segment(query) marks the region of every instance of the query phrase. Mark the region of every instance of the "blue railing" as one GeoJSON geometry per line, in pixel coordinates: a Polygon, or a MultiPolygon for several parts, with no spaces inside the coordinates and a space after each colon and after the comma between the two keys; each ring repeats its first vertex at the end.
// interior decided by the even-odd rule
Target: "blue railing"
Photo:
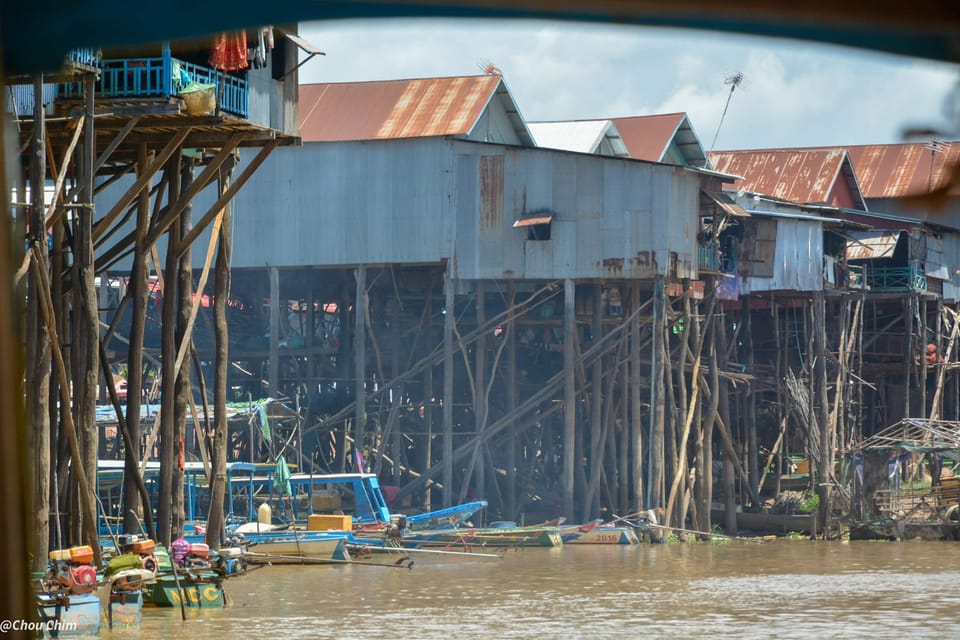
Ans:
{"type": "MultiPolygon", "coordinates": [[[[111,98],[156,97],[176,97],[183,87],[181,82],[175,81],[174,66],[178,67],[189,76],[191,82],[214,85],[218,104],[221,110],[244,118],[248,117],[249,93],[246,79],[230,75],[214,69],[178,60],[166,53],[158,57],[114,59],[97,59],[101,72],[96,88],[98,96],[111,98]]],[[[83,96],[81,83],[58,84],[57,95],[63,98],[75,98],[83,96]]]]}
{"type": "Polygon", "coordinates": [[[79,64],[91,67],[95,67],[99,66],[101,59],[101,53],[99,49],[89,48],[78,48],[70,51],[67,55],[67,61],[75,64],[79,64]]]}

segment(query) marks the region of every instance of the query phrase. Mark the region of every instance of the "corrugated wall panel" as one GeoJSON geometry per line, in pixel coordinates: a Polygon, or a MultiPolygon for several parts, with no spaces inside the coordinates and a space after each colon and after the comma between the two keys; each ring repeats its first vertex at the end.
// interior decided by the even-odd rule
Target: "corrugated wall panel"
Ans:
{"type": "Polygon", "coordinates": [[[443,225],[443,213],[449,193],[449,150],[442,140],[367,143],[311,143],[299,148],[278,148],[237,197],[234,243],[234,266],[241,267],[325,265],[334,266],[364,263],[425,263],[441,261],[447,254],[449,228],[443,225]]]}

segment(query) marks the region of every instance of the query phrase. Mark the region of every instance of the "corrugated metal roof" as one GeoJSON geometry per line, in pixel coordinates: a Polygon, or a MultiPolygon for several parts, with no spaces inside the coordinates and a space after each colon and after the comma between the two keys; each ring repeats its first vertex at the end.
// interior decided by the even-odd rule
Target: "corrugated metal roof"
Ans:
{"type": "MultiPolygon", "coordinates": [[[[892,198],[929,192],[931,185],[934,189],[949,177],[950,168],[960,161],[960,141],[938,143],[940,148],[936,153],[932,152],[930,143],[908,143],[796,148],[782,151],[815,152],[845,150],[855,171],[861,192],[865,198],[892,198]]],[[[960,184],[951,188],[951,193],[960,195],[960,184]]]]}
{"type": "Polygon", "coordinates": [[[892,257],[902,231],[896,230],[868,230],[870,231],[846,232],[850,239],[847,241],[846,256],[848,260],[860,260],[892,257]]]}
{"type": "Polygon", "coordinates": [[[712,193],[702,189],[700,192],[711,200],[726,213],[732,216],[739,217],[749,217],[749,213],[725,194],[721,193],[712,193]]]}
{"type": "Polygon", "coordinates": [[[846,153],[843,149],[803,150],[768,149],[760,150],[710,152],[709,157],[716,170],[744,177],[734,183],[733,188],[766,195],[797,203],[808,204],[833,204],[836,197],[835,188],[840,177],[847,180],[857,204],[863,206],[858,186],[846,153]]]}
{"type": "Polygon", "coordinates": [[[611,119],[619,131],[632,158],[658,162],[662,162],[671,142],[675,142],[689,165],[694,166],[702,166],[708,161],[703,149],[685,113],[674,113],[643,116],[621,117],[611,119]]]}
{"type": "MultiPolygon", "coordinates": [[[[934,154],[926,143],[911,143],[880,145],[866,145],[846,147],[860,183],[863,194],[868,198],[889,198],[928,192],[931,187],[935,188],[948,178],[951,167],[960,161],[960,142],[944,143],[941,150],[934,154]]],[[[960,185],[955,185],[951,191],[960,195],[960,185]]]]}
{"type": "Polygon", "coordinates": [[[302,141],[340,141],[466,135],[470,133],[486,107],[503,83],[500,75],[489,75],[345,83],[306,84],[299,87],[299,118],[302,141]]]}
{"type": "Polygon", "coordinates": [[[578,120],[577,121],[529,122],[528,127],[533,135],[537,146],[555,149],[586,153],[598,153],[602,142],[606,139],[610,144],[615,156],[629,157],[629,152],[618,130],[611,120],[578,120]]]}

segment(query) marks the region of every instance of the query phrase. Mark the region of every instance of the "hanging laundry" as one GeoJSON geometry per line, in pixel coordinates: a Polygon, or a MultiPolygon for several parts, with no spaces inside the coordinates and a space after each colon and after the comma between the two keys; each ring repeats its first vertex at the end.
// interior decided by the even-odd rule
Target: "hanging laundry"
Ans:
{"type": "Polygon", "coordinates": [[[236,31],[237,32],[221,33],[215,37],[210,55],[209,63],[213,68],[223,71],[234,71],[248,68],[246,30],[236,31]]]}

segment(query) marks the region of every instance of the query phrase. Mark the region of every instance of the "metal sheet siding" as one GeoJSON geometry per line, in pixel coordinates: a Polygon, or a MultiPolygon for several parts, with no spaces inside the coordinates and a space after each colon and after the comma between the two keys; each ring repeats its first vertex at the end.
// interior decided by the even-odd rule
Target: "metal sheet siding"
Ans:
{"type": "Polygon", "coordinates": [[[820,223],[813,221],[778,219],[776,223],[776,238],[773,276],[768,278],[760,277],[747,277],[746,290],[752,293],[789,290],[796,291],[818,291],[823,289],[823,229],[820,223]]]}
{"type": "Polygon", "coordinates": [[[503,218],[498,228],[491,228],[487,213],[492,194],[485,192],[481,198],[471,194],[491,187],[488,168],[498,162],[485,157],[471,165],[459,156],[479,155],[488,156],[497,146],[450,141],[457,150],[456,237],[459,277],[466,279],[488,279],[508,277],[528,279],[573,278],[650,278],[673,267],[676,277],[695,277],[695,241],[700,183],[699,178],[674,167],[556,151],[503,148],[503,218]],[[536,212],[550,212],[554,215],[549,240],[528,240],[528,229],[512,227],[516,218],[536,212]],[[472,184],[464,184],[469,171],[473,170],[472,184]]]}
{"type": "Polygon", "coordinates": [[[234,266],[241,267],[374,264],[391,262],[412,263],[438,262],[448,254],[449,227],[443,224],[445,203],[450,186],[443,171],[449,166],[449,150],[442,141],[398,141],[386,143],[341,143],[307,144],[300,148],[278,148],[237,197],[234,231],[234,266]]]}

